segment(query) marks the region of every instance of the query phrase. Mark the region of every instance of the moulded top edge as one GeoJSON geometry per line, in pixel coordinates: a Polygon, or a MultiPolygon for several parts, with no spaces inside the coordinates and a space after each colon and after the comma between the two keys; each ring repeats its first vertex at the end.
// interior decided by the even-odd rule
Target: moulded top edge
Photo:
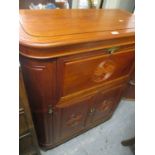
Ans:
{"type": "MultiPolygon", "coordinates": [[[[100,9],[79,9],[68,10],[61,9],[57,10],[20,10],[20,42],[21,44],[25,42],[30,43],[32,42],[44,45],[46,44],[53,43],[53,45],[57,42],[66,41],[66,39],[70,39],[71,43],[73,39],[84,38],[86,39],[93,36],[95,37],[100,36],[100,33],[104,38],[103,34],[107,34],[107,32],[113,32],[114,30],[114,34],[110,33],[108,34],[110,35],[114,35],[116,30],[117,31],[128,30],[133,30],[134,28],[134,15],[131,14],[125,11],[120,10],[116,9],[110,9],[106,10],[100,9]]],[[[93,37],[92,40],[94,39],[93,37]]]]}

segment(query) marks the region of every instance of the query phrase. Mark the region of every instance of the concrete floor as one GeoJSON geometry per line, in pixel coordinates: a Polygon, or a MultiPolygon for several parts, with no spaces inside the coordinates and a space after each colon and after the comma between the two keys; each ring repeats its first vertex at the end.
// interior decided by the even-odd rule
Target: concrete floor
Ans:
{"type": "Polygon", "coordinates": [[[129,147],[125,147],[121,145],[121,141],[124,140],[134,137],[135,133],[135,105],[133,101],[122,100],[120,103],[111,119],[104,123],[84,133],[77,137],[76,137],[69,141],[51,150],[47,151],[46,152],[42,151],[41,152],[42,155],[133,155],[133,154],[129,147]]]}

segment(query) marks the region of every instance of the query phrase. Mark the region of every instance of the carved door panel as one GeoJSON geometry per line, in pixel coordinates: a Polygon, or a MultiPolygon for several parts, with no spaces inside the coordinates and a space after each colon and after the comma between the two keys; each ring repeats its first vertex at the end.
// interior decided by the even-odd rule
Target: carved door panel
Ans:
{"type": "Polygon", "coordinates": [[[99,93],[97,99],[97,100],[93,107],[91,111],[92,111],[93,115],[92,120],[92,122],[95,122],[106,119],[106,118],[112,114],[119,101],[122,90],[122,85],[121,87],[117,87],[117,88],[110,89],[106,92],[104,91],[99,93]]]}
{"type": "Polygon", "coordinates": [[[79,132],[83,129],[85,128],[87,117],[89,109],[89,108],[93,102],[93,97],[88,97],[81,101],[69,103],[69,102],[63,105],[58,105],[56,109],[55,121],[55,140],[56,142],[61,140],[64,139],[68,138],[75,134],[79,132]]]}

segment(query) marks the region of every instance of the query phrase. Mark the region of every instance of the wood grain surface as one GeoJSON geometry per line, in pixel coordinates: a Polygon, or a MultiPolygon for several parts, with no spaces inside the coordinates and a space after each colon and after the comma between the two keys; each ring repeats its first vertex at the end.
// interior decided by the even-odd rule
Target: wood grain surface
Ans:
{"type": "Polygon", "coordinates": [[[47,47],[63,45],[83,42],[87,42],[104,39],[116,37],[120,37],[126,35],[133,35],[134,31],[134,16],[126,11],[119,10],[87,9],[80,9],[82,10],[77,9],[69,10],[62,9],[58,10],[30,10],[20,10],[20,44],[28,46],[43,47],[47,47]],[[118,31],[120,34],[112,34],[111,31],[118,31]]]}

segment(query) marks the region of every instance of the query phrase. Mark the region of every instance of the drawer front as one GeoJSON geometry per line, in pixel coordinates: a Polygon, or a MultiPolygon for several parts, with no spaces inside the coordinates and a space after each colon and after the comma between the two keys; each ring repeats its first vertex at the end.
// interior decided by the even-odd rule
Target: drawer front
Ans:
{"type": "Polygon", "coordinates": [[[19,145],[19,153],[22,155],[22,154],[29,155],[37,155],[36,148],[36,146],[34,144],[34,140],[32,136],[32,133],[30,132],[25,133],[24,135],[20,136],[19,141],[20,142],[19,145]]]}
{"type": "Polygon", "coordinates": [[[58,126],[55,125],[55,136],[57,132],[56,142],[57,141],[59,141],[63,139],[68,138],[75,134],[79,132],[83,129],[85,128],[86,118],[87,120],[87,114],[89,110],[90,105],[93,103],[93,97],[89,97],[84,99],[83,100],[74,102],[74,100],[72,103],[70,102],[69,101],[64,104],[57,106],[57,113],[55,116],[55,121],[57,121],[58,126]],[[59,117],[59,121],[58,119],[59,117]]]}
{"type": "Polygon", "coordinates": [[[105,83],[106,82],[111,81],[124,76],[128,75],[132,66],[134,59],[134,54],[133,50],[128,52],[120,52],[112,54],[102,54],[94,56],[88,57],[82,57],[74,59],[69,59],[61,60],[61,64],[63,68],[60,69],[64,71],[63,72],[61,77],[62,79],[62,94],[60,95],[64,96],[83,90],[98,86],[105,83]]]}
{"type": "Polygon", "coordinates": [[[102,92],[102,91],[97,95],[97,99],[91,111],[93,111],[92,123],[93,122],[95,122],[106,119],[106,118],[112,114],[115,109],[115,108],[119,102],[124,86],[118,86],[120,87],[113,88],[108,90],[107,92],[105,91],[102,92]]]}
{"type": "Polygon", "coordinates": [[[25,114],[24,115],[24,111],[20,111],[19,114],[19,133],[20,135],[26,133],[27,132],[29,128],[28,129],[28,125],[25,114]]]}

